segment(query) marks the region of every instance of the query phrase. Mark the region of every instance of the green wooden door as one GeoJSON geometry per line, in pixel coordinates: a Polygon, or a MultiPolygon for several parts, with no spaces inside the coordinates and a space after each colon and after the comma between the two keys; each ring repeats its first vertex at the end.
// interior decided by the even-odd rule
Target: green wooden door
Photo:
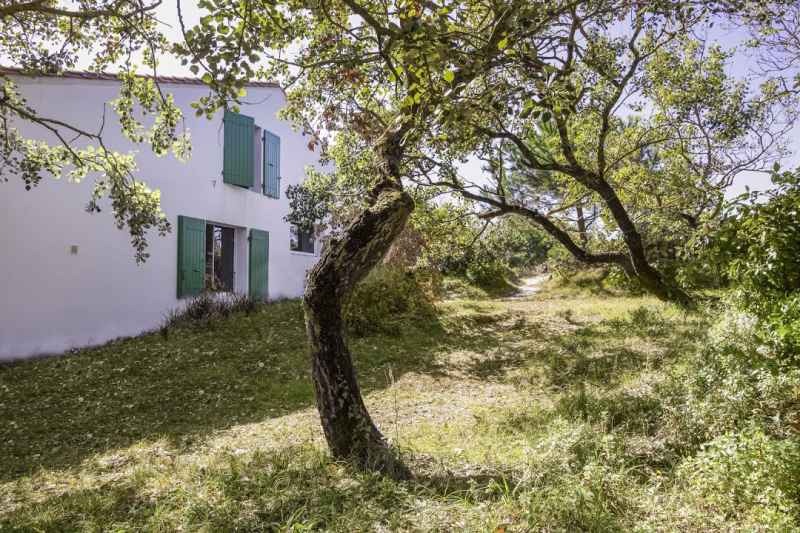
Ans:
{"type": "Polygon", "coordinates": [[[249,242],[249,296],[255,300],[266,300],[268,297],[268,268],[269,246],[269,236],[268,232],[254,229],[251,228],[249,242]]]}
{"type": "Polygon", "coordinates": [[[264,194],[273,198],[279,198],[280,188],[280,137],[264,130],[264,194]]]}
{"type": "Polygon", "coordinates": [[[253,186],[255,173],[254,149],[255,137],[255,127],[254,118],[229,111],[225,111],[224,120],[224,128],[223,181],[230,184],[248,188],[253,186]]]}
{"type": "Polygon", "coordinates": [[[179,215],[178,220],[178,272],[177,297],[195,296],[201,293],[204,287],[205,261],[205,236],[206,224],[204,220],[187,217],[179,215]]]}

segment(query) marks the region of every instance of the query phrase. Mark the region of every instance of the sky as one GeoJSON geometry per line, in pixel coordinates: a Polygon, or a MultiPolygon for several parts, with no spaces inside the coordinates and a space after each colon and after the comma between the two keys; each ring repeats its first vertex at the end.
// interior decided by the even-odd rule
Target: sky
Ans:
{"type": "MultiPolygon", "coordinates": [[[[709,39],[726,47],[739,46],[730,66],[730,72],[737,77],[753,77],[753,83],[757,85],[759,77],[754,75],[757,65],[754,57],[741,46],[748,36],[745,30],[731,26],[719,20],[706,34],[709,39]]],[[[156,16],[162,25],[162,31],[171,40],[181,40],[181,32],[178,20],[176,2],[166,1],[156,9],[156,16]]],[[[755,190],[762,190],[770,186],[768,175],[761,173],[742,173],[736,180],[728,192],[729,197],[745,192],[745,186],[755,190]]],[[[163,75],[192,76],[187,66],[182,66],[176,58],[171,56],[163,56],[160,61],[159,73],[163,75]]],[[[783,168],[791,168],[800,165],[800,129],[796,127],[789,135],[792,154],[783,164],[783,168]]],[[[481,168],[481,163],[474,158],[462,166],[462,173],[476,183],[485,183],[486,179],[481,168]]],[[[200,11],[192,0],[188,0],[181,3],[184,20],[188,28],[199,22],[200,11]]]]}
{"type": "MultiPolygon", "coordinates": [[[[750,37],[744,29],[732,27],[724,22],[715,25],[707,34],[710,39],[726,48],[737,45],[737,52],[733,58],[729,71],[737,78],[747,77],[752,78],[752,83],[755,87],[763,78],[757,74],[758,69],[757,60],[754,52],[746,49],[743,42],[750,37]]],[[[753,190],[763,190],[770,187],[771,183],[768,175],[763,173],[742,173],[727,192],[729,197],[744,193],[746,185],[753,190]]],[[[800,127],[796,126],[788,132],[789,150],[793,153],[781,163],[784,168],[792,168],[800,166],[800,127]]]]}

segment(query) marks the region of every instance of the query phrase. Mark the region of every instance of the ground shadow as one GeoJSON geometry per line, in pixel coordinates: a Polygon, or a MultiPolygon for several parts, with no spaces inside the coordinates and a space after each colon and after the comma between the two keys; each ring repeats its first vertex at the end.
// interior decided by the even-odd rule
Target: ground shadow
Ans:
{"type": "MultiPolygon", "coordinates": [[[[279,417],[314,405],[302,309],[298,301],[283,301],[247,315],[243,314],[193,327],[174,329],[165,337],[158,333],[117,341],[63,356],[0,366],[0,441],[4,445],[0,462],[0,481],[6,481],[38,470],[69,468],[97,453],[127,447],[141,441],[166,439],[166,444],[180,451],[191,447],[209,433],[229,427],[279,417]]],[[[404,324],[398,334],[350,339],[364,394],[390,385],[385,371],[389,365],[396,380],[409,370],[434,374],[443,372],[436,355],[446,333],[434,315],[414,324],[404,324]]]]}
{"type": "MultiPolygon", "coordinates": [[[[172,330],[167,336],[156,333],[117,341],[62,356],[0,366],[0,390],[4,391],[0,405],[0,442],[4,443],[0,466],[0,481],[7,481],[43,469],[61,469],[77,466],[85,459],[98,453],[127,447],[143,441],[162,440],[177,453],[190,449],[214,431],[282,416],[314,405],[302,310],[299,301],[285,301],[269,305],[259,311],[172,330]]],[[[445,326],[436,314],[419,319],[399,318],[396,333],[349,338],[364,395],[386,387],[409,371],[442,377],[449,372],[443,356],[451,350],[466,349],[480,353],[502,344],[503,326],[496,317],[484,317],[478,310],[445,326]]]]}
{"type": "MultiPolygon", "coordinates": [[[[190,328],[177,329],[165,337],[157,333],[111,343],[63,357],[0,366],[0,438],[4,452],[0,458],[0,481],[10,480],[38,470],[71,468],[97,453],[127,447],[142,441],[162,439],[178,453],[191,448],[211,432],[285,415],[314,405],[301,304],[296,300],[272,304],[257,312],[190,328]]],[[[457,316],[434,316],[402,323],[394,334],[349,339],[364,394],[390,386],[388,367],[395,381],[408,371],[438,376],[452,372],[445,357],[456,350],[480,354],[457,369],[476,379],[498,379],[511,369],[536,362],[543,365],[551,382],[562,385],[584,380],[610,380],[618,370],[643,364],[649,354],[609,346],[597,356],[588,358],[587,353],[629,329],[669,343],[673,334],[637,317],[615,323],[607,322],[556,333],[518,312],[498,311],[481,306],[457,316]]]]}
{"type": "Polygon", "coordinates": [[[262,531],[307,530],[354,530],[342,524],[360,529],[381,521],[391,530],[408,528],[410,511],[421,499],[477,501],[498,501],[517,483],[512,472],[488,472],[484,467],[478,472],[450,471],[445,465],[422,462],[413,465],[418,477],[402,482],[390,482],[378,475],[357,470],[349,465],[333,462],[323,454],[304,445],[270,452],[258,452],[243,458],[231,457],[223,458],[191,476],[191,482],[184,478],[174,482],[183,484],[179,497],[154,498],[141,488],[151,477],[170,476],[170,471],[145,471],[136,479],[127,479],[109,486],[71,491],[51,496],[34,506],[18,508],[0,519],[0,530],[67,531],[105,529],[110,524],[138,530],[170,530],[178,527],[216,531],[262,531]],[[207,499],[207,487],[212,487],[218,499],[207,499]]]}
{"type": "Polygon", "coordinates": [[[465,321],[465,340],[474,339],[478,346],[486,345],[493,347],[484,357],[464,363],[462,370],[477,379],[504,379],[508,372],[520,367],[534,367],[543,370],[537,375],[544,380],[544,385],[562,388],[580,384],[594,384],[605,387],[612,387],[629,372],[647,369],[656,370],[668,361],[685,352],[704,333],[701,321],[684,320],[679,317],[668,318],[648,307],[639,307],[623,318],[589,322],[579,320],[570,313],[562,313],[564,322],[555,326],[532,323],[532,319],[518,313],[512,314],[501,324],[495,324],[491,332],[465,321]]]}

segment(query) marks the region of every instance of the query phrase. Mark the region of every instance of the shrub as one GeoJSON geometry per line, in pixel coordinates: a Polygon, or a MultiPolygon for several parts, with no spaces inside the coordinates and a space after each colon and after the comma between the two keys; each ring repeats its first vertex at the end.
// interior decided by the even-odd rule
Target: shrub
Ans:
{"type": "Polygon", "coordinates": [[[712,328],[705,348],[688,359],[687,364],[681,367],[659,389],[665,410],[664,431],[668,432],[667,439],[680,454],[694,451],[700,444],[726,432],[738,431],[753,424],[778,437],[788,437],[793,431],[791,426],[797,413],[800,390],[800,369],[783,364],[768,347],[759,342],[757,320],[752,316],[729,309],[712,328]]]}
{"type": "Polygon", "coordinates": [[[727,220],[716,237],[713,248],[719,261],[727,265],[728,274],[737,288],[738,302],[742,308],[758,317],[761,323],[764,340],[768,341],[786,358],[800,357],[800,252],[800,170],[793,172],[777,173],[771,178],[779,187],[766,193],[752,195],[750,204],[743,207],[732,217],[727,220]]]}
{"type": "Polygon", "coordinates": [[[499,261],[495,260],[488,261],[476,261],[469,264],[466,269],[465,276],[468,281],[475,286],[484,290],[488,293],[494,295],[505,295],[515,292],[516,288],[508,281],[513,278],[514,274],[506,265],[499,261]]]}
{"type": "Polygon", "coordinates": [[[731,519],[742,526],[743,530],[763,530],[786,531],[795,530],[800,520],[800,439],[775,439],[754,426],[739,432],[724,434],[711,441],[703,450],[678,468],[679,489],[682,493],[683,506],[699,508],[695,515],[696,527],[709,530],[715,526],[715,522],[730,523],[731,519]]]}
{"type": "Polygon", "coordinates": [[[209,292],[205,292],[187,301],[183,307],[169,311],[164,319],[160,328],[161,335],[168,336],[170,329],[177,327],[189,325],[194,326],[207,326],[217,320],[227,318],[232,314],[242,312],[248,314],[257,310],[259,303],[244,295],[237,295],[217,294],[209,292]]]}
{"type": "Polygon", "coordinates": [[[484,299],[490,296],[486,291],[473,285],[461,276],[448,276],[443,278],[441,283],[442,291],[442,295],[447,298],[484,299]]]}
{"type": "Polygon", "coordinates": [[[441,205],[432,204],[416,210],[412,216],[411,225],[416,235],[420,237],[421,254],[416,263],[418,267],[435,270],[448,277],[459,277],[478,287],[495,294],[509,293],[515,289],[508,281],[513,279],[515,271],[528,271],[542,264],[550,243],[541,231],[526,220],[518,217],[506,217],[495,220],[488,224],[480,223],[470,216],[470,206],[446,203],[441,205]]]}
{"type": "Polygon", "coordinates": [[[376,268],[362,281],[358,284],[345,305],[344,313],[347,329],[353,335],[362,336],[377,332],[390,333],[398,330],[395,323],[399,320],[429,318],[435,314],[432,294],[425,288],[434,283],[429,275],[423,272],[407,271],[397,267],[384,265],[376,268]]]}
{"type": "Polygon", "coordinates": [[[562,246],[553,246],[547,252],[547,258],[546,263],[548,272],[550,272],[554,279],[560,282],[571,279],[573,275],[586,269],[586,266],[578,261],[562,246]]]}

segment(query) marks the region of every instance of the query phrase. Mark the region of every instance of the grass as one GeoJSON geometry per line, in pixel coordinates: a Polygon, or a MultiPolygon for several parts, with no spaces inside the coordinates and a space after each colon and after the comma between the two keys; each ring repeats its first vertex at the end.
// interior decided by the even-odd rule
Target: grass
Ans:
{"type": "MultiPolygon", "coordinates": [[[[399,447],[417,477],[411,482],[393,482],[332,461],[325,451],[310,385],[301,309],[296,301],[281,302],[199,326],[179,326],[167,336],[152,334],[57,358],[0,366],[0,531],[454,531],[615,531],[692,530],[692,515],[710,511],[681,499],[680,466],[687,452],[672,444],[655,391],[682,359],[704,342],[708,324],[699,315],[687,315],[649,298],[550,285],[526,299],[456,299],[441,303],[435,319],[403,321],[400,332],[352,339],[352,347],[368,407],[385,434],[399,447]]],[[[736,517],[724,516],[712,524],[719,530],[736,530],[736,517]]]]}

